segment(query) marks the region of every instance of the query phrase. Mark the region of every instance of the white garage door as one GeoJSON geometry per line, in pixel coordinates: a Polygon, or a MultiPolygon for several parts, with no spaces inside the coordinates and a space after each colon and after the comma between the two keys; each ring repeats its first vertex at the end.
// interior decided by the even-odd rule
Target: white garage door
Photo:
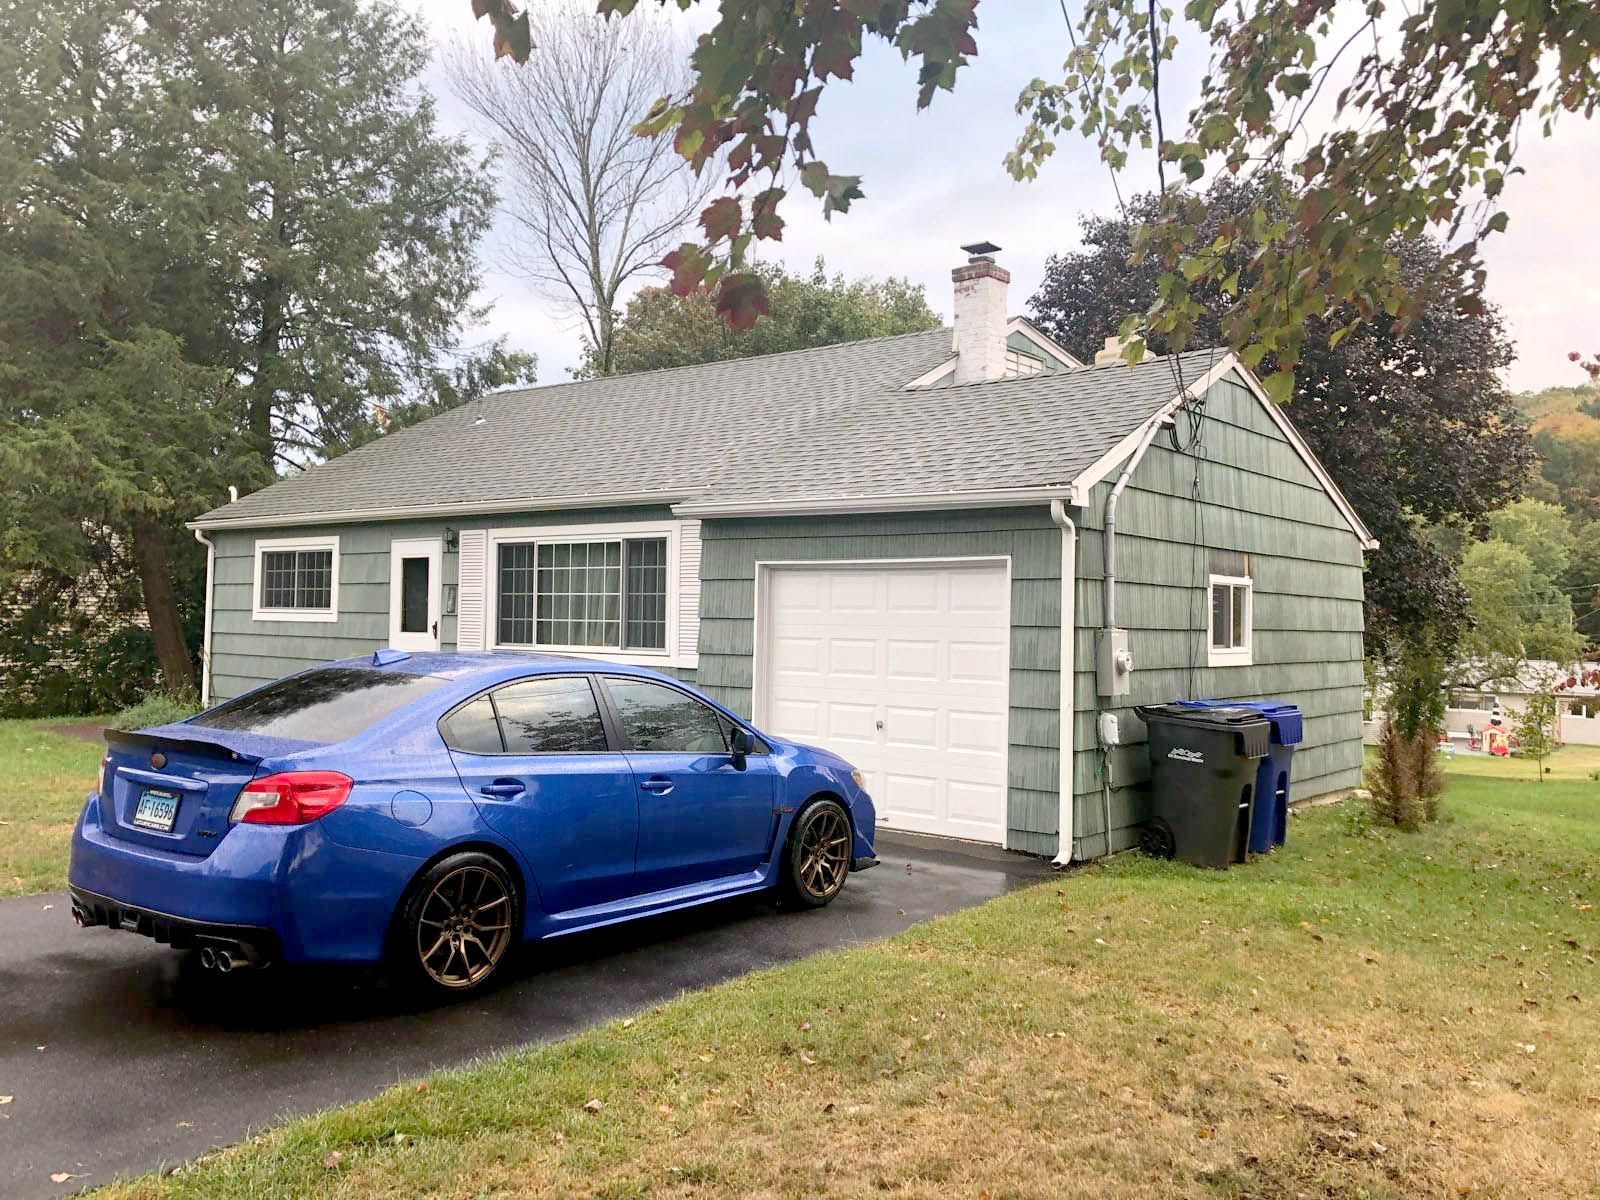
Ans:
{"type": "Polygon", "coordinates": [[[764,724],[775,734],[827,748],[854,763],[863,773],[884,827],[1004,844],[1005,839],[1009,636],[1009,591],[1006,565],[1001,561],[969,564],[776,566],[764,568],[763,642],[757,663],[764,724]]]}

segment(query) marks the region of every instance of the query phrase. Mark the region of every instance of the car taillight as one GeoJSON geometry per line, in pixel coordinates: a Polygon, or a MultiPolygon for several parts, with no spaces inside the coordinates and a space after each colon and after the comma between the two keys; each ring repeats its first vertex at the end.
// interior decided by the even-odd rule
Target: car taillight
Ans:
{"type": "Polygon", "coordinates": [[[294,771],[279,773],[252,780],[239,795],[230,814],[230,822],[282,825],[302,824],[318,819],[344,802],[351,791],[353,780],[344,774],[331,771],[294,771]]]}
{"type": "Polygon", "coordinates": [[[111,760],[109,749],[103,756],[100,766],[98,786],[99,795],[108,796],[109,788],[108,770],[111,760]]]}

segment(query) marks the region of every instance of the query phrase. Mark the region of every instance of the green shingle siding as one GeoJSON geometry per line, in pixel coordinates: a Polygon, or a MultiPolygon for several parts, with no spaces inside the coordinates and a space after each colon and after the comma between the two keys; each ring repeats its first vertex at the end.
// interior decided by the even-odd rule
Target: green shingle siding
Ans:
{"type": "MultiPolygon", "coordinates": [[[[209,535],[216,547],[212,624],[211,700],[223,700],[283,675],[335,659],[369,653],[389,642],[389,547],[393,540],[443,537],[446,528],[460,530],[657,521],[672,516],[666,506],[509,514],[417,521],[217,531],[209,535]],[[252,597],[255,547],[257,540],[333,536],[340,538],[338,620],[330,622],[254,621],[252,597]]],[[[446,549],[441,560],[441,578],[446,585],[459,583],[458,554],[446,549]]],[[[441,618],[441,645],[446,650],[456,647],[456,616],[445,613],[441,618]]],[[[668,673],[692,683],[694,671],[672,667],[668,673]]]]}
{"type": "MultiPolygon", "coordinates": [[[[1292,794],[1299,799],[1358,784],[1361,771],[1360,719],[1363,676],[1362,551],[1358,540],[1313,473],[1240,383],[1224,378],[1207,395],[1198,505],[1194,499],[1195,457],[1175,452],[1165,434],[1159,435],[1130,481],[1118,509],[1118,624],[1129,630],[1135,665],[1131,693],[1113,709],[1123,718],[1124,745],[1110,752],[1112,849],[1132,845],[1148,807],[1143,726],[1131,712],[1132,706],[1192,696],[1273,697],[1296,703],[1306,712],[1305,740],[1294,758],[1292,794]],[[1254,586],[1254,653],[1252,666],[1207,668],[1204,640],[1208,548],[1248,552],[1254,586]]],[[[1095,634],[1103,612],[1103,513],[1115,476],[1093,488],[1089,506],[1079,514],[1079,538],[1073,780],[1081,828],[1074,855],[1099,855],[1104,849],[1096,727],[1095,634]]]]}
{"type": "Polygon", "coordinates": [[[1008,842],[1013,848],[1053,855],[1058,821],[1060,557],[1061,536],[1044,508],[973,510],[903,515],[721,520],[707,520],[702,526],[702,582],[699,687],[747,717],[751,709],[755,571],[757,562],[859,559],[897,559],[1006,556],[1011,560],[1011,607],[1008,842]]]}

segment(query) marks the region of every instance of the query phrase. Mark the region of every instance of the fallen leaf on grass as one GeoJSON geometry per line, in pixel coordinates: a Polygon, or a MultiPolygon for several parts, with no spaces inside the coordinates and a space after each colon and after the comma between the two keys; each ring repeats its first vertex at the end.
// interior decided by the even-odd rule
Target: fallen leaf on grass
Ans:
{"type": "Polygon", "coordinates": [[[593,1113],[599,1113],[604,1107],[604,1102],[597,1098],[592,1098],[583,1105],[584,1110],[593,1113]]]}
{"type": "Polygon", "coordinates": [[[335,1150],[329,1153],[323,1160],[322,1166],[328,1170],[333,1170],[337,1169],[344,1156],[343,1152],[335,1150]]]}
{"type": "Polygon", "coordinates": [[[803,1064],[808,1066],[815,1065],[817,1061],[806,1053],[807,1052],[802,1051],[799,1056],[803,1064]]]}
{"type": "Polygon", "coordinates": [[[632,1027],[635,1023],[635,1019],[630,1017],[623,1020],[622,1025],[624,1029],[632,1027]]]}
{"type": "Polygon", "coordinates": [[[54,1172],[49,1177],[51,1182],[56,1183],[63,1183],[75,1178],[83,1177],[67,1172],[54,1172]]]}

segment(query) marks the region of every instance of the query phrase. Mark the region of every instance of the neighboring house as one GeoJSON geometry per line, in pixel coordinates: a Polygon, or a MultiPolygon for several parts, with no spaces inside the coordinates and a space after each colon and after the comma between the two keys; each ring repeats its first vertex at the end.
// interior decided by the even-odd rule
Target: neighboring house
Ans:
{"type": "MultiPolygon", "coordinates": [[[[1456,688],[1450,691],[1445,716],[1447,733],[1453,740],[1466,741],[1470,729],[1480,732],[1496,716],[1508,727],[1513,727],[1529,696],[1549,686],[1550,681],[1564,679],[1577,670],[1561,667],[1551,660],[1535,660],[1526,664],[1518,679],[1501,681],[1478,689],[1456,688]]],[[[1556,742],[1584,745],[1600,745],[1600,689],[1580,684],[1556,694],[1558,716],[1556,742]]]]}
{"type": "Polygon", "coordinates": [[[1361,762],[1363,552],[1373,541],[1284,415],[1233,355],[1216,351],[1085,366],[1005,309],[1007,273],[981,252],[955,271],[955,328],[746,359],[505,392],[440,415],[206,514],[192,525],[213,546],[206,674],[213,702],[309,664],[376,648],[546,649],[651,665],[689,681],[770,731],[831,747],[862,767],[886,827],[984,841],[1043,855],[1090,857],[1134,844],[1145,807],[1143,731],[1130,706],[1188,696],[1273,696],[1300,704],[1307,734],[1293,765],[1297,800],[1357,785],[1361,762]],[[1116,618],[1127,634],[1102,636],[1107,500],[1128,463],[1137,463],[1115,514],[1116,618]],[[1100,745],[1099,713],[1120,717],[1115,746],[1100,745]],[[1101,817],[1108,778],[1111,835],[1101,817]]]}

